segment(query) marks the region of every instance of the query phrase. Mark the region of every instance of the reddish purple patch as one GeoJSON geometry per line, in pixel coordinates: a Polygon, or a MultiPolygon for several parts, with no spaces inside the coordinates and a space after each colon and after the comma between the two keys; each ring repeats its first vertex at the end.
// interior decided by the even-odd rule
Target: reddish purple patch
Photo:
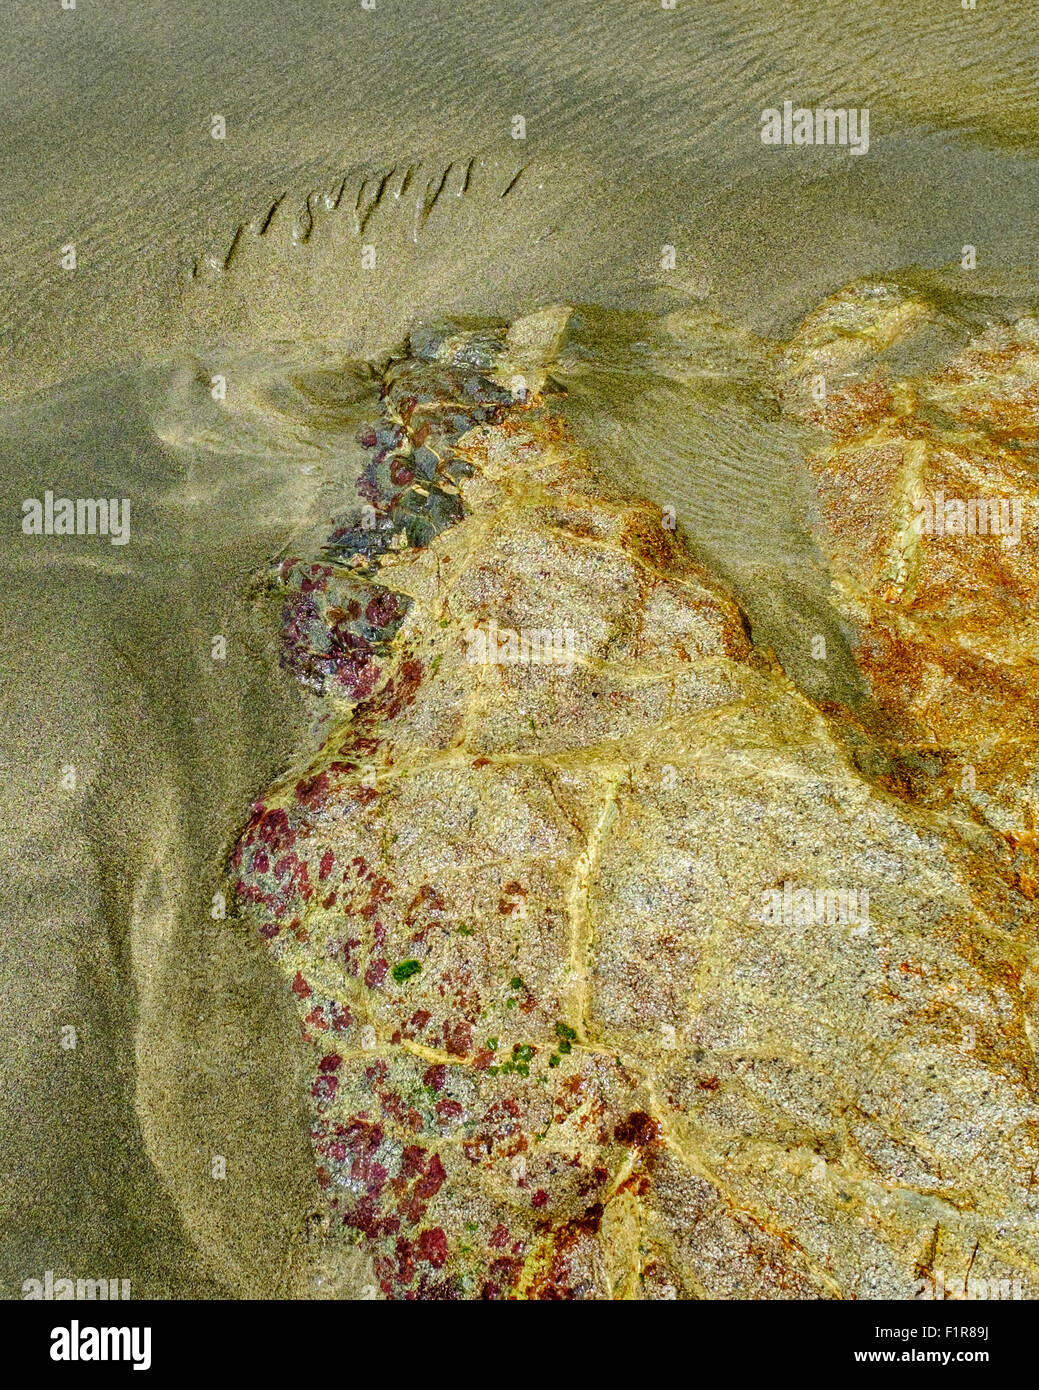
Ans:
{"type": "Polygon", "coordinates": [[[435,1268],[440,1268],[446,1261],[448,1248],[446,1234],[440,1226],[422,1231],[418,1239],[418,1250],[420,1258],[428,1262],[435,1268]]]}

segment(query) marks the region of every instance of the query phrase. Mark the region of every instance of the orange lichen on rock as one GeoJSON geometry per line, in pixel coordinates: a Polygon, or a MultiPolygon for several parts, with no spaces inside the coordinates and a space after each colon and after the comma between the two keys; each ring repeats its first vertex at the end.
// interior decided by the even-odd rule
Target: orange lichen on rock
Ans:
{"type": "Polygon", "coordinates": [[[875,727],[904,747],[934,752],[944,763],[936,793],[1003,832],[1020,833],[1039,798],[1039,553],[1035,534],[1039,516],[1039,320],[1027,317],[988,328],[946,352],[941,363],[915,375],[895,374],[884,353],[908,353],[927,330],[955,341],[954,329],[918,293],[862,282],[843,291],[807,320],[779,359],[780,391],[787,409],[829,432],[830,440],[808,459],[818,485],[821,542],[830,564],[838,606],[859,628],[858,660],[877,704],[875,727]]]}

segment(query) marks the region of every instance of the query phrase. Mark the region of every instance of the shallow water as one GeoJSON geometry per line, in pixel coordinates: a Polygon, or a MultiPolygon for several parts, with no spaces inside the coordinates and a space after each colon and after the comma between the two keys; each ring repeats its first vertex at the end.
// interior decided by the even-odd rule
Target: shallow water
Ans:
{"type": "Polygon", "coordinates": [[[149,428],[149,400],[160,378],[139,374],[90,381],[9,414],[0,441],[7,513],[46,476],[63,493],[131,497],[131,541],[119,548],[100,537],[33,537],[11,555],[6,576],[7,824],[14,825],[3,932],[6,1025],[17,1040],[5,1094],[5,1134],[14,1137],[5,1279],[16,1285],[39,1269],[93,1277],[115,1270],[152,1295],[216,1292],[239,1283],[238,1268],[248,1265],[250,1287],[277,1288],[286,1256],[285,1231],[261,1194],[273,1187],[305,1206],[306,1149],[292,1079],[290,1029],[279,998],[243,941],[210,916],[212,894],[218,891],[225,839],[251,794],[289,755],[298,706],[245,596],[250,574],[320,502],[321,482],[255,457],[247,463],[201,454],[190,463],[159,443],[149,428]],[[209,1176],[211,1155],[225,1155],[231,1180],[219,1183],[209,1176]],[[60,1029],[70,1023],[78,1030],[75,1050],[62,1050],[60,1029]],[[226,660],[211,660],[211,635],[227,638],[226,660]],[[74,790],[60,782],[68,766],[76,768],[74,790]],[[255,1113],[262,1116],[263,1143],[256,1143],[255,1113]]]}
{"type": "Polygon", "coordinates": [[[287,762],[310,717],[278,667],[270,616],[252,582],[273,555],[318,533],[344,505],[361,456],[355,436],[372,401],[362,364],[393,348],[417,319],[451,312],[512,316],[553,301],[577,306],[556,377],[559,406],[608,476],[674,510],[695,552],[739,593],[756,635],[811,695],[856,701],[858,684],[813,538],[802,434],[779,416],[765,382],[770,344],[827,294],[858,274],[913,274],[965,327],[1035,302],[1035,209],[1039,204],[1036,12],[1031,5],[803,5],[794,14],[741,4],[504,5],[354,9],[319,0],[272,23],[263,4],[148,0],[127,15],[83,3],[73,14],[13,0],[4,189],[0,490],[13,541],[5,551],[4,800],[9,849],[0,958],[4,981],[4,1293],[44,1271],[129,1277],[142,1296],[299,1292],[311,1287],[304,1231],[313,1194],[291,1014],[258,951],[209,911],[225,850],[250,800],[287,762]],[[787,99],[871,107],[871,152],[766,150],[757,138],[760,109],[787,99]],[[22,536],[20,502],[44,492],[131,498],[132,542],[22,536]],[[836,656],[821,670],[807,652],[818,631],[836,656]],[[978,246],[978,271],[955,269],[965,242],[978,246]],[[227,112],[228,140],[209,138],[211,112],[227,112]],[[61,272],[57,248],[76,242],[78,269],[61,272]],[[527,113],[527,141],[510,139],[512,113],[527,113]],[[211,400],[214,373],[230,382],[227,403],[211,400]],[[224,663],[210,657],[215,633],[229,640],[224,663]],[[75,1051],[61,1049],[64,1024],[80,1033],[75,1051]],[[262,237],[249,230],[284,196],[262,237]],[[78,769],[74,793],[59,785],[68,764],[78,769]],[[660,267],[665,244],[677,248],[674,271],[660,267]],[[211,1177],[213,1155],[226,1158],[227,1179],[211,1177]],[[361,246],[376,246],[375,268],[361,266],[361,246]]]}

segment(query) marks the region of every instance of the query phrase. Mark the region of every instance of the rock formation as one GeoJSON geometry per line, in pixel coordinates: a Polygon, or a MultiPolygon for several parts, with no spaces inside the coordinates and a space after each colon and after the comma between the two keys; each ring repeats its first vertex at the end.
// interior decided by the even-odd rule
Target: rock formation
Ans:
{"type": "MultiPolygon", "coordinates": [[[[906,404],[910,389],[870,375],[833,388],[846,348],[840,314],[861,312],[857,299],[800,333],[782,364],[788,407],[812,413],[811,378],[827,373],[825,420],[836,442],[815,464],[850,614],[861,624],[883,729],[813,706],[750,640],[737,605],[689,556],[656,507],[612,491],[552,410],[548,369],[567,315],[551,309],[511,326],[420,332],[382,375],[382,416],[361,439],[369,454],[359,513],[334,532],[324,556],[279,565],[287,664],[332,711],[321,750],[257,802],[232,854],[235,891],[291,987],[313,1061],[312,1137],[322,1192],[324,1239],[360,1246],[381,1296],[392,1298],[908,1298],[927,1295],[939,1272],[950,1297],[969,1275],[1039,1287],[1039,1110],[1035,1103],[1035,903],[991,810],[1021,787],[1018,743],[1004,766],[989,736],[1001,718],[974,678],[983,663],[1023,705],[1002,726],[1024,736],[1034,696],[1021,623],[981,653],[974,634],[1024,599],[1024,553],[987,545],[988,598],[962,593],[945,549],[915,543],[902,522],[920,484],[965,489],[976,465],[1023,489],[1022,463],[1007,438],[987,428],[978,343],[927,386],[942,423],[906,404]],[[869,771],[868,748],[915,754],[935,742],[975,761],[979,818],[869,771]]],[[[896,332],[908,309],[867,298],[873,333],[896,332]]],[[[1025,395],[1007,378],[1007,421],[1031,429],[1025,395]]],[[[1008,352],[1035,352],[1021,327],[1008,352]]]]}

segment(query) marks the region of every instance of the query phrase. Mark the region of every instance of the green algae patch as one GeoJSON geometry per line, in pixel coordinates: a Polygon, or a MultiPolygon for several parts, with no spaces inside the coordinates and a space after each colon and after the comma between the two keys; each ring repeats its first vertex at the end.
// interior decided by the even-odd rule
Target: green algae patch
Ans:
{"type": "Polygon", "coordinates": [[[414,958],[401,961],[392,967],[391,974],[396,983],[401,984],[421,972],[422,968],[421,962],[414,958]]]}

